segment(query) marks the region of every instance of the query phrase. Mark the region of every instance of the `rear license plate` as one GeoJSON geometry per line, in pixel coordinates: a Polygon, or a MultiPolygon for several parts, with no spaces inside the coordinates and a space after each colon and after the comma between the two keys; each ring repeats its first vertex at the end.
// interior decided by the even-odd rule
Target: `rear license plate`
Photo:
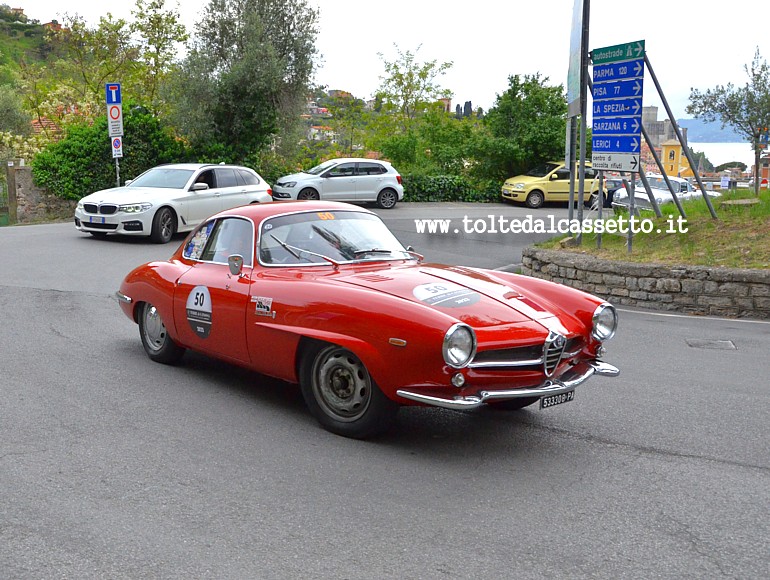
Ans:
{"type": "Polygon", "coordinates": [[[540,408],[543,409],[571,401],[574,399],[574,391],[569,391],[569,392],[558,394],[553,395],[545,396],[540,399],[540,408]]]}

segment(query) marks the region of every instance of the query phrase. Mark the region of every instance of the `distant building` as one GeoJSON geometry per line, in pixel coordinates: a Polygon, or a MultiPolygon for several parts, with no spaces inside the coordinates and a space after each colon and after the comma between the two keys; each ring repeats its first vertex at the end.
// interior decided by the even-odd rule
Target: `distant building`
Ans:
{"type": "MultiPolygon", "coordinates": [[[[642,124],[650,139],[650,145],[658,150],[663,142],[677,139],[674,125],[668,118],[661,121],[658,120],[658,107],[650,106],[648,107],[642,107],[642,124]]],[[[680,127],[685,143],[687,143],[687,129],[680,127]]]]}

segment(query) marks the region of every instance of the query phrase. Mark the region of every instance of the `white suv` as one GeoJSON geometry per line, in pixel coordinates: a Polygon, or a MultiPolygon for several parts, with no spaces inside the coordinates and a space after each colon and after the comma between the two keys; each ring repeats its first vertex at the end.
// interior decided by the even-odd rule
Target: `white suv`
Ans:
{"type": "Polygon", "coordinates": [[[316,200],[320,199],[349,202],[375,202],[382,209],[392,209],[397,202],[403,199],[404,191],[400,174],[386,161],[357,158],[338,158],[329,160],[309,170],[279,178],[273,189],[273,196],[275,200],[285,199],[316,200]]]}

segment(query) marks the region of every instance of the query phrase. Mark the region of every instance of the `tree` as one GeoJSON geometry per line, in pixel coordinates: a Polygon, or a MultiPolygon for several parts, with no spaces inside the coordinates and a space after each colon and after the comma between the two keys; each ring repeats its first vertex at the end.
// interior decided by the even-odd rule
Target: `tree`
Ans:
{"type": "Polygon", "coordinates": [[[563,158],[566,123],[567,105],[563,85],[547,86],[548,77],[541,78],[540,73],[533,75],[525,75],[523,79],[517,75],[509,76],[509,87],[502,95],[498,95],[493,106],[482,119],[489,133],[483,134],[476,144],[475,158],[479,161],[478,171],[489,178],[502,179],[525,172],[534,164],[544,161],[563,158]]]}
{"type": "Polygon", "coordinates": [[[197,28],[197,34],[174,82],[172,96],[177,104],[174,120],[203,156],[231,161],[240,161],[273,143],[278,134],[288,134],[299,122],[299,117],[311,88],[310,83],[315,64],[318,11],[310,7],[306,0],[211,0],[197,28]]]}
{"type": "Polygon", "coordinates": [[[23,109],[22,102],[16,90],[9,86],[5,85],[0,87],[0,132],[7,132],[23,136],[29,135],[31,128],[31,116],[23,109]]]}
{"type": "Polygon", "coordinates": [[[409,51],[403,52],[395,45],[398,58],[393,61],[386,61],[381,52],[379,55],[385,65],[385,75],[381,77],[382,82],[378,92],[383,101],[385,110],[396,118],[403,132],[408,132],[417,116],[425,111],[428,106],[442,98],[450,98],[452,92],[441,88],[437,81],[438,77],[444,74],[452,65],[451,61],[440,64],[435,60],[422,63],[415,59],[420,46],[413,53],[409,51]]]}
{"type": "MultiPolygon", "coordinates": [[[[759,169],[759,161],[762,150],[761,145],[761,138],[770,126],[770,69],[757,48],[751,65],[745,65],[744,68],[749,78],[748,82],[743,87],[737,87],[732,84],[721,85],[703,92],[691,87],[690,102],[686,109],[688,113],[708,121],[720,120],[723,128],[728,125],[748,138],[754,150],[755,156],[755,172],[759,169]]],[[[755,174],[755,195],[759,194],[759,180],[755,174]]]]}
{"type": "Polygon", "coordinates": [[[363,100],[354,97],[347,92],[341,95],[329,98],[327,102],[331,117],[329,123],[337,134],[337,142],[341,149],[352,155],[354,149],[359,147],[363,139],[363,128],[366,124],[367,116],[363,100]]]}
{"type": "Polygon", "coordinates": [[[187,28],[180,22],[179,10],[163,10],[166,0],[136,0],[135,9],[131,12],[135,19],[129,29],[139,37],[139,59],[142,66],[137,68],[137,75],[141,92],[135,95],[136,99],[144,103],[154,111],[159,112],[167,107],[160,97],[160,86],[164,83],[173,67],[177,51],[177,44],[188,40],[187,28]]]}

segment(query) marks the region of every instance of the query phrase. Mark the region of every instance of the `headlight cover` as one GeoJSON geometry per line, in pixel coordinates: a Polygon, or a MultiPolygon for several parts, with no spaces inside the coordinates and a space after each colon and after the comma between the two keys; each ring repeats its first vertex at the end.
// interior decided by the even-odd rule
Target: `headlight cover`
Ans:
{"type": "Polygon", "coordinates": [[[618,320],[615,308],[610,303],[602,303],[595,309],[592,320],[593,324],[592,335],[596,340],[603,342],[612,338],[616,332],[618,320]]]}
{"type": "Polygon", "coordinates": [[[152,203],[135,203],[133,204],[124,204],[119,206],[119,211],[126,213],[138,213],[146,211],[152,207],[152,203]]]}
{"type": "Polygon", "coordinates": [[[288,188],[293,188],[296,186],[297,182],[295,181],[289,181],[291,182],[286,182],[281,184],[281,186],[288,188]]]}
{"type": "Polygon", "coordinates": [[[442,350],[444,359],[447,364],[454,368],[462,368],[468,365],[475,355],[477,345],[474,331],[468,326],[464,324],[458,323],[452,326],[447,332],[444,337],[442,350]]]}

